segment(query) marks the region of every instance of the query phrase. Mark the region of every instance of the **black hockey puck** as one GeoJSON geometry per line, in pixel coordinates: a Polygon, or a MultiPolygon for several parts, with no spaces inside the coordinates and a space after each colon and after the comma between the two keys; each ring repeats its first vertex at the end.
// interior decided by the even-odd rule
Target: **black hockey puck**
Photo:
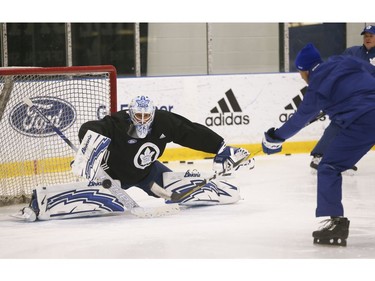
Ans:
{"type": "Polygon", "coordinates": [[[103,179],[102,186],[107,189],[111,187],[112,185],[112,184],[111,180],[107,179],[105,179],[104,181],[103,179]]]}

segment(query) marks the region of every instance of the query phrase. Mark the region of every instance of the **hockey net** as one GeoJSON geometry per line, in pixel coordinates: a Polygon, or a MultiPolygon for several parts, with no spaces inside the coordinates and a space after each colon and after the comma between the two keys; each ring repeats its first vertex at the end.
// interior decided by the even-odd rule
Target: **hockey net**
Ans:
{"type": "Polygon", "coordinates": [[[33,102],[72,143],[79,147],[78,131],[82,123],[91,120],[100,119],[111,112],[116,111],[116,69],[112,66],[81,66],[79,67],[16,68],[0,68],[0,206],[28,202],[35,187],[76,181],[80,180],[72,174],[70,164],[74,157],[74,151],[36,114],[24,104],[23,99],[28,96],[33,102]]]}

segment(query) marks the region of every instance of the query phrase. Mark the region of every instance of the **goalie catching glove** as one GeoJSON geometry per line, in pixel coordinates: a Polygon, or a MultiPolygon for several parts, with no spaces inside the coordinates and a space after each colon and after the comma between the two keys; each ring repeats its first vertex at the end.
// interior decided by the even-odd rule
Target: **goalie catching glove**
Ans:
{"type": "Polygon", "coordinates": [[[213,161],[213,170],[217,173],[221,174],[226,173],[228,172],[242,163],[250,154],[246,149],[227,146],[223,141],[223,143],[213,161]]]}
{"type": "Polygon", "coordinates": [[[264,136],[262,142],[262,146],[263,152],[269,155],[270,154],[272,154],[280,152],[282,149],[282,145],[285,140],[283,139],[281,139],[275,136],[275,131],[276,131],[274,127],[273,127],[268,130],[268,131],[264,133],[264,136]]]}

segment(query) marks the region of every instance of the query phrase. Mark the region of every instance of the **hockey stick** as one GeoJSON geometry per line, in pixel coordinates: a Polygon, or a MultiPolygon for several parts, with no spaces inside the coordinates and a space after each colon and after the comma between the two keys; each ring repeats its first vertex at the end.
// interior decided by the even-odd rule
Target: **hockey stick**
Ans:
{"type": "MultiPolygon", "coordinates": [[[[174,202],[178,202],[186,198],[196,191],[200,189],[206,184],[210,181],[215,179],[219,176],[225,175],[229,171],[222,171],[218,173],[216,173],[212,176],[208,178],[204,179],[202,183],[194,187],[193,187],[187,191],[182,193],[173,192],[171,196],[171,201],[174,202]]],[[[254,160],[252,156],[249,160],[249,156],[245,159],[239,160],[238,162],[234,163],[232,167],[233,171],[238,171],[241,167],[250,166],[249,168],[250,170],[254,168],[254,160]]]]}
{"type": "Polygon", "coordinates": [[[305,126],[307,126],[317,121],[321,118],[325,116],[326,114],[326,113],[322,111],[322,112],[319,113],[315,118],[308,122],[305,126]]]}
{"type": "MultiPolygon", "coordinates": [[[[130,210],[131,213],[139,217],[154,217],[171,214],[175,213],[179,211],[179,206],[167,205],[160,207],[148,208],[146,209],[139,206],[121,187],[118,182],[113,180],[102,168],[100,171],[103,176],[107,180],[103,180],[105,187],[123,204],[125,208],[130,210]]],[[[31,100],[30,98],[26,97],[23,101],[29,108],[35,111],[42,119],[44,121],[51,126],[55,133],[61,137],[64,141],[66,143],[76,152],[78,151],[78,148],[57,128],[43,113],[31,100]]]]}
{"type": "Polygon", "coordinates": [[[13,76],[12,76],[4,78],[4,85],[0,95],[0,122],[2,118],[7,104],[10,98],[10,95],[12,91],[14,83],[13,80],[13,76]]]}
{"type": "MultiPolygon", "coordinates": [[[[317,121],[321,118],[325,116],[326,114],[326,112],[325,114],[322,110],[315,118],[308,122],[305,126],[307,126],[317,121]]],[[[308,88],[306,85],[305,87],[300,90],[300,91],[302,94],[303,97],[306,93],[308,88]]]]}

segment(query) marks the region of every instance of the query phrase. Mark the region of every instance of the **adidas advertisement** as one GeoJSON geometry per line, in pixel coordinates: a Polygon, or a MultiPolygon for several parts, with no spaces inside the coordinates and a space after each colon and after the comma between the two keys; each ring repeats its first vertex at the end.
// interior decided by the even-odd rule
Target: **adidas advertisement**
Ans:
{"type": "Polygon", "coordinates": [[[218,105],[211,109],[212,115],[206,118],[205,125],[209,127],[214,126],[222,126],[229,125],[227,126],[238,125],[248,125],[250,122],[250,117],[246,114],[242,114],[242,110],[240,105],[237,100],[232,90],[230,88],[225,94],[225,98],[223,98],[218,101],[218,105]]]}
{"type": "MultiPolygon", "coordinates": [[[[118,110],[125,107],[133,97],[140,94],[148,96],[153,99],[156,106],[160,109],[167,110],[181,115],[193,121],[204,125],[218,133],[231,144],[260,144],[264,131],[271,127],[280,127],[292,116],[303,99],[303,94],[299,91],[307,85],[297,73],[274,73],[272,74],[214,75],[170,77],[119,78],[117,86],[118,91],[117,98],[118,110]]],[[[320,119],[302,130],[299,134],[292,137],[290,141],[305,141],[318,140],[329,122],[328,120],[320,119]]],[[[172,143],[170,147],[179,147],[172,143]]]]}
{"type": "MultiPolygon", "coordinates": [[[[282,113],[281,113],[279,117],[279,121],[282,123],[284,123],[289,120],[290,117],[293,116],[293,115],[301,103],[305,94],[307,90],[307,89],[306,85],[305,87],[301,89],[299,94],[292,98],[292,99],[291,103],[290,103],[283,108],[287,111],[282,113]]],[[[328,118],[325,116],[320,117],[322,118],[316,119],[320,121],[324,121],[328,118]]]]}

